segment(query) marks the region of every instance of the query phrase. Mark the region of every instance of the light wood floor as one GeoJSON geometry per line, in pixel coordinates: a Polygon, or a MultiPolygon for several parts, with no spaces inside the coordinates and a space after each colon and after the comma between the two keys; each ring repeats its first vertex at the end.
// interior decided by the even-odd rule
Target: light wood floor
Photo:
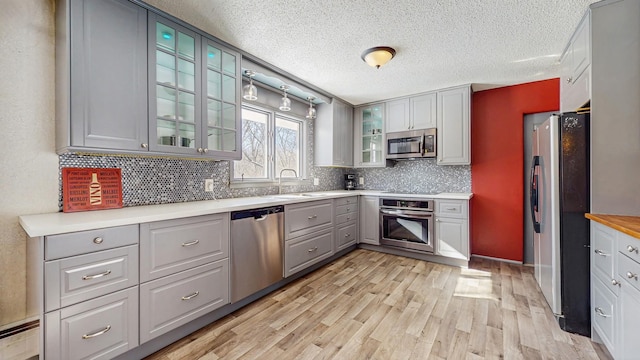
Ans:
{"type": "Polygon", "coordinates": [[[157,360],[192,359],[474,359],[608,359],[601,347],[587,338],[562,331],[555,321],[535,281],[531,268],[476,258],[472,259],[469,270],[359,249],[275,292],[148,357],[157,360]]]}

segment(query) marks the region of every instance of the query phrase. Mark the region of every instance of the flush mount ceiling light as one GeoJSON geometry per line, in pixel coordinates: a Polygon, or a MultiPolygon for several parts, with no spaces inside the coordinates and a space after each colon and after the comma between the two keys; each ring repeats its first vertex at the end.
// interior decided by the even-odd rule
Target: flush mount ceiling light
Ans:
{"type": "Polygon", "coordinates": [[[316,110],[313,106],[313,105],[312,101],[316,98],[312,96],[307,97],[307,99],[308,101],[309,99],[309,108],[307,113],[306,116],[307,119],[315,119],[316,117],[316,110]]]}
{"type": "Polygon", "coordinates": [[[252,101],[257,100],[257,90],[256,86],[253,85],[253,77],[255,76],[255,72],[251,70],[246,70],[245,73],[249,78],[250,80],[249,84],[245,85],[243,88],[243,98],[247,100],[251,100],[252,101]]]}
{"type": "Polygon", "coordinates": [[[280,87],[283,91],[283,95],[284,95],[281,99],[280,105],[279,108],[281,111],[290,111],[291,109],[291,101],[287,96],[287,90],[289,90],[289,86],[285,85],[280,86],[280,87]]]}
{"type": "Polygon", "coordinates": [[[364,51],[361,56],[362,60],[371,66],[376,68],[380,68],[380,67],[388,62],[394,57],[396,53],[395,49],[388,47],[374,47],[364,51]]]}

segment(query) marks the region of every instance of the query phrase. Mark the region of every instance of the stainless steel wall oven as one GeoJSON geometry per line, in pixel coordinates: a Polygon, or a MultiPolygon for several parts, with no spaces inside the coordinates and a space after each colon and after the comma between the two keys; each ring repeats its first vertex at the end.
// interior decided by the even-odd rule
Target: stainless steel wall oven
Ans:
{"type": "Polygon", "coordinates": [[[435,241],[433,220],[434,220],[434,205],[433,200],[420,200],[380,198],[380,241],[381,245],[391,246],[420,251],[424,252],[433,253],[435,249],[434,245],[435,241]]]}

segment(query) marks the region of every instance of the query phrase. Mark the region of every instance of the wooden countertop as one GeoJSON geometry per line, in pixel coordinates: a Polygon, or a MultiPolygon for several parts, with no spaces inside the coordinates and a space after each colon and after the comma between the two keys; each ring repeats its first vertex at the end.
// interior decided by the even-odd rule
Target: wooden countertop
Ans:
{"type": "Polygon", "coordinates": [[[640,216],[625,216],[617,215],[595,214],[590,214],[588,213],[584,216],[589,219],[610,227],[614,229],[629,235],[638,239],[640,239],[640,216]]]}

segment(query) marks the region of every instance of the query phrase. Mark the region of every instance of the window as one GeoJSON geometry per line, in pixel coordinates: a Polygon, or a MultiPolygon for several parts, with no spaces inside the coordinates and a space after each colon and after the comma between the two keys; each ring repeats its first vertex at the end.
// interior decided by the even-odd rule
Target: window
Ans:
{"type": "Polygon", "coordinates": [[[305,124],[303,120],[288,116],[272,111],[252,106],[244,105],[242,109],[242,160],[233,162],[232,177],[233,181],[238,182],[248,181],[252,183],[261,182],[276,182],[281,173],[283,178],[296,179],[303,179],[305,171],[304,152],[305,124]]]}

